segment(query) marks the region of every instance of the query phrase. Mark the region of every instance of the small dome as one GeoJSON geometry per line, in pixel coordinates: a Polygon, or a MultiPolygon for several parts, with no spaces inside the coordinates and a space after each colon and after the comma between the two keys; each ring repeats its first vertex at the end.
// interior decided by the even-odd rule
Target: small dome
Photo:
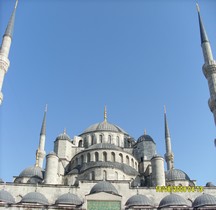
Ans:
{"type": "Polygon", "coordinates": [[[111,149],[114,150],[112,149],[116,150],[120,150],[122,149],[117,146],[113,144],[105,143],[98,143],[100,144],[95,144],[90,146],[88,149],[111,149]]]}
{"type": "Polygon", "coordinates": [[[195,208],[209,206],[214,206],[215,208],[216,204],[216,197],[209,194],[203,194],[199,196],[194,200],[192,207],[193,206],[195,208]]]}
{"type": "Polygon", "coordinates": [[[89,127],[88,128],[84,130],[83,134],[86,133],[100,131],[105,131],[118,132],[122,133],[127,134],[124,130],[116,125],[108,123],[107,121],[102,121],[104,122],[94,124],[89,127]]]}
{"type": "Polygon", "coordinates": [[[8,192],[4,190],[0,190],[0,202],[9,203],[7,204],[15,203],[15,200],[13,196],[8,192]]]}
{"type": "Polygon", "coordinates": [[[152,141],[155,145],[155,143],[151,136],[150,136],[146,134],[145,134],[141,136],[140,136],[137,141],[137,143],[144,141],[152,141]]]}
{"type": "Polygon", "coordinates": [[[165,176],[167,181],[180,180],[186,180],[190,181],[190,179],[188,175],[184,172],[182,170],[176,169],[171,169],[165,172],[165,176]]]}
{"type": "Polygon", "coordinates": [[[114,186],[110,183],[105,181],[100,181],[102,182],[99,182],[95,185],[93,186],[90,192],[90,194],[101,192],[104,192],[112,194],[117,194],[118,196],[118,192],[114,186]]]}
{"type": "Polygon", "coordinates": [[[215,185],[211,182],[207,182],[206,185],[206,187],[215,187],[215,185]]]}
{"type": "Polygon", "coordinates": [[[30,167],[29,167],[25,169],[20,173],[19,177],[32,177],[36,176],[34,177],[38,177],[42,179],[43,179],[43,172],[42,168],[41,168],[37,166],[32,166],[30,167]]]}
{"type": "Polygon", "coordinates": [[[175,206],[189,206],[187,201],[182,197],[179,195],[175,194],[171,194],[166,196],[160,201],[159,207],[161,208],[175,206]]]}
{"type": "Polygon", "coordinates": [[[67,135],[65,130],[63,133],[59,134],[57,138],[56,137],[56,141],[59,140],[67,140],[71,141],[71,139],[68,134],[67,135]]]}
{"type": "Polygon", "coordinates": [[[140,195],[135,195],[129,198],[126,203],[125,206],[129,207],[134,206],[151,206],[151,207],[155,205],[153,203],[147,196],[143,195],[142,195],[138,194],[140,195]]]}
{"type": "Polygon", "coordinates": [[[56,201],[55,203],[57,204],[61,204],[74,205],[81,205],[83,203],[80,198],[76,195],[71,193],[68,193],[61,195],[56,201]]]}
{"type": "Polygon", "coordinates": [[[0,183],[4,183],[4,182],[0,177],[0,183]]]}
{"type": "Polygon", "coordinates": [[[21,203],[35,203],[45,205],[49,205],[47,198],[42,194],[38,192],[31,192],[27,194],[22,198],[21,203]]]}

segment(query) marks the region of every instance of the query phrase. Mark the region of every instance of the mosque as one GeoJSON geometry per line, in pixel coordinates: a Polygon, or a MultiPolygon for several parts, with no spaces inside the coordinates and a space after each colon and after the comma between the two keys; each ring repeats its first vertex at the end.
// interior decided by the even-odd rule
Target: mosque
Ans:
{"type": "MultiPolygon", "coordinates": [[[[47,109],[45,109],[40,135],[39,145],[36,151],[36,157],[35,164],[25,169],[11,182],[6,183],[0,179],[0,209],[24,210],[35,209],[70,209],[105,210],[138,209],[216,209],[216,187],[211,183],[207,183],[205,187],[196,186],[196,181],[192,179],[182,170],[174,168],[174,156],[171,144],[171,140],[166,111],[164,113],[165,140],[166,150],[164,157],[157,155],[156,148],[156,144],[153,138],[145,133],[136,140],[128,133],[123,129],[117,125],[110,123],[107,118],[107,111],[105,106],[104,113],[104,121],[91,125],[80,134],[71,138],[65,131],[55,138],[53,150],[47,154],[45,150],[46,130],[46,119],[47,109]],[[46,164],[45,170],[43,167],[44,160],[46,164]],[[164,162],[165,162],[167,170],[165,170],[164,162]]],[[[213,58],[209,41],[198,8],[198,18],[199,22],[202,48],[205,62],[203,66],[203,71],[208,81],[210,92],[209,106],[216,120],[216,63],[213,58]]],[[[4,77],[8,69],[10,63],[8,57],[12,39],[15,20],[15,15],[17,7],[17,1],[5,32],[0,50],[0,101],[2,104],[3,98],[2,89],[4,77]]]]}

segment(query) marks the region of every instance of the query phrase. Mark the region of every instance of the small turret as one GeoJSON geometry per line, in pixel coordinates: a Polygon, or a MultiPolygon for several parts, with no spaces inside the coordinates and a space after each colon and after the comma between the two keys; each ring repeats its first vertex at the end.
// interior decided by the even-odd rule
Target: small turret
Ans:
{"type": "Polygon", "coordinates": [[[18,4],[18,0],[16,0],[16,3],[13,12],[11,16],[8,24],[4,35],[3,38],[0,50],[0,104],[2,103],[3,99],[2,88],[5,74],[7,73],[10,63],[9,59],[8,58],[9,53],[12,40],[13,35],[15,18],[16,10],[18,4]]]}

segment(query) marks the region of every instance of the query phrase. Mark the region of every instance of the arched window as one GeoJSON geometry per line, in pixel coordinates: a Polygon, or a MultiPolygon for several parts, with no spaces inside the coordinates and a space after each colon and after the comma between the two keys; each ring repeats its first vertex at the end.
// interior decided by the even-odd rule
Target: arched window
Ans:
{"type": "Polygon", "coordinates": [[[101,135],[103,134],[99,135],[99,140],[101,144],[103,141],[103,135],[101,135]]]}
{"type": "Polygon", "coordinates": [[[92,134],[91,139],[91,145],[95,144],[94,143],[94,136],[92,134]]]}
{"type": "Polygon", "coordinates": [[[92,173],[92,180],[95,180],[95,172],[94,171],[90,172],[92,173]]]}
{"type": "Polygon", "coordinates": [[[87,155],[87,163],[90,162],[91,157],[89,152],[87,155]]]}
{"type": "Polygon", "coordinates": [[[95,152],[95,160],[96,162],[99,161],[99,156],[98,152],[95,152]]]}
{"type": "Polygon", "coordinates": [[[82,147],[82,140],[80,140],[78,144],[78,147],[82,147]]]}
{"type": "Polygon", "coordinates": [[[115,172],[115,180],[118,180],[118,172],[115,172]]]}
{"type": "Polygon", "coordinates": [[[123,163],[123,156],[120,152],[119,156],[120,158],[120,162],[123,163]]]}
{"type": "Polygon", "coordinates": [[[108,143],[111,144],[111,139],[112,139],[110,134],[108,137],[108,143]]]}
{"type": "Polygon", "coordinates": [[[85,156],[81,155],[81,164],[85,163],[84,162],[84,157],[85,156]]]}
{"type": "Polygon", "coordinates": [[[111,154],[111,161],[114,162],[115,162],[115,153],[113,151],[111,154]]]}
{"type": "Polygon", "coordinates": [[[126,164],[130,165],[129,164],[129,158],[130,157],[126,156],[126,164]]]}
{"type": "Polygon", "coordinates": [[[132,157],[131,160],[131,165],[134,169],[134,161],[132,157]]]}
{"type": "Polygon", "coordinates": [[[107,153],[105,152],[103,152],[103,161],[106,162],[107,162],[107,153]]]}
{"type": "Polygon", "coordinates": [[[103,180],[107,180],[107,173],[105,169],[103,172],[103,180]]]}
{"type": "Polygon", "coordinates": [[[120,146],[120,140],[118,135],[116,139],[117,139],[117,145],[120,146]]]}

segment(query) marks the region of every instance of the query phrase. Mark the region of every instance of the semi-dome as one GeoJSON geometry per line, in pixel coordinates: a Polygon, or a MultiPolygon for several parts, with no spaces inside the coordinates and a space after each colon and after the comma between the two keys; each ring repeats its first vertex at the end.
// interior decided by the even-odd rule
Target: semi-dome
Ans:
{"type": "Polygon", "coordinates": [[[31,192],[27,194],[22,198],[21,203],[34,203],[44,205],[49,205],[47,198],[42,194],[38,192],[31,192]]]}
{"type": "Polygon", "coordinates": [[[108,121],[102,121],[104,122],[94,124],[90,126],[86,129],[84,130],[83,134],[86,133],[92,132],[103,131],[119,132],[122,133],[127,134],[123,129],[118,126],[107,122],[108,121]]]}
{"type": "Polygon", "coordinates": [[[198,196],[194,201],[192,205],[195,208],[203,207],[208,206],[212,206],[216,207],[216,197],[212,195],[208,194],[203,194],[199,196],[198,196]]]}
{"type": "Polygon", "coordinates": [[[121,148],[113,144],[105,143],[101,143],[92,145],[88,148],[89,150],[92,149],[106,149],[119,150],[123,150],[121,148]]]}
{"type": "Polygon", "coordinates": [[[42,168],[39,167],[34,165],[35,166],[31,166],[25,169],[20,173],[19,177],[38,177],[42,179],[43,179],[43,172],[42,168]]]}
{"type": "Polygon", "coordinates": [[[102,192],[111,193],[109,194],[114,194],[118,195],[118,192],[114,186],[110,183],[106,181],[101,181],[99,182],[91,188],[90,194],[102,192]]]}
{"type": "Polygon", "coordinates": [[[4,190],[0,190],[0,202],[2,202],[10,204],[15,203],[15,200],[13,196],[8,192],[4,190]]]}
{"type": "Polygon", "coordinates": [[[159,208],[164,208],[174,206],[188,207],[189,205],[187,204],[189,204],[182,196],[175,194],[171,194],[166,196],[160,201],[159,208]]]}
{"type": "Polygon", "coordinates": [[[59,204],[63,204],[72,205],[77,205],[75,206],[80,205],[83,203],[80,198],[76,195],[71,193],[67,193],[62,195],[56,200],[56,202],[54,203],[59,204]]]}
{"type": "Polygon", "coordinates": [[[155,143],[151,136],[150,136],[146,134],[145,134],[141,136],[140,136],[137,141],[137,143],[144,141],[153,141],[151,142],[155,143]]]}
{"type": "Polygon", "coordinates": [[[186,180],[190,181],[190,179],[188,175],[184,172],[182,170],[176,169],[171,169],[165,172],[165,176],[167,181],[182,180],[186,180]]]}
{"type": "Polygon", "coordinates": [[[129,198],[126,203],[125,206],[129,207],[136,206],[146,206],[153,207],[154,205],[152,201],[146,196],[145,195],[137,194],[139,195],[135,195],[129,198]]]}

